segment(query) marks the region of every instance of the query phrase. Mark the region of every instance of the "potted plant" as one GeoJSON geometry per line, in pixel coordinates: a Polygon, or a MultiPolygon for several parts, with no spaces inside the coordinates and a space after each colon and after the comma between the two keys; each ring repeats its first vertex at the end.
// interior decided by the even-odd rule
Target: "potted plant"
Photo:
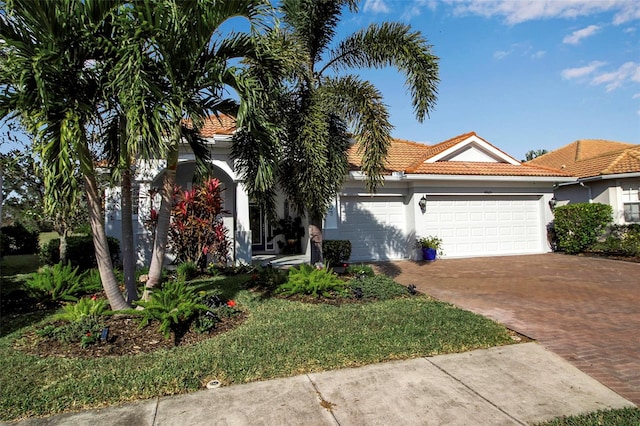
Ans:
{"type": "Polygon", "coordinates": [[[302,225],[302,220],[299,216],[293,219],[289,216],[285,218],[278,220],[278,227],[274,229],[271,238],[272,239],[279,235],[284,235],[284,241],[278,241],[278,245],[283,254],[296,254],[301,252],[301,239],[305,234],[305,229],[302,225]]]}
{"type": "Polygon", "coordinates": [[[437,256],[443,254],[442,247],[442,239],[436,236],[428,236],[426,237],[416,238],[415,247],[422,250],[423,260],[431,261],[435,260],[437,256]]]}

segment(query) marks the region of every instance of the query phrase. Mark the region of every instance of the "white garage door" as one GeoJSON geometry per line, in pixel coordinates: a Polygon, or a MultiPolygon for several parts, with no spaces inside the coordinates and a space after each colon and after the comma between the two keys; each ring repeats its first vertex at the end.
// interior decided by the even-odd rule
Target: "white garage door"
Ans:
{"type": "Polygon", "coordinates": [[[342,197],[341,202],[339,238],[350,240],[352,244],[351,262],[360,261],[398,259],[405,257],[407,246],[407,240],[405,232],[405,208],[402,197],[342,197]]]}
{"type": "Polygon", "coordinates": [[[540,209],[540,196],[434,196],[428,198],[426,212],[423,216],[424,222],[417,229],[423,229],[426,235],[437,235],[443,239],[443,249],[446,256],[454,257],[536,253],[543,252],[542,237],[544,233],[541,228],[540,209]]]}

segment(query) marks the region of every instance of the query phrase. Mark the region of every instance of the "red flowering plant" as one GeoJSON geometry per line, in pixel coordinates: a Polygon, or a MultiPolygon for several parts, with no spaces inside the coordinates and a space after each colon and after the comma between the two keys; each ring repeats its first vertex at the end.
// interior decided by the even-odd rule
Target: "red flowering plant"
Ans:
{"type": "Polygon", "coordinates": [[[180,188],[176,188],[174,192],[174,205],[172,209],[172,220],[169,232],[169,247],[176,256],[176,262],[194,262],[197,266],[206,265],[208,256],[213,262],[225,264],[228,259],[231,244],[227,236],[228,230],[223,226],[222,215],[228,212],[223,209],[222,190],[219,179],[209,178],[200,185],[195,186],[189,191],[184,191],[180,188]]]}

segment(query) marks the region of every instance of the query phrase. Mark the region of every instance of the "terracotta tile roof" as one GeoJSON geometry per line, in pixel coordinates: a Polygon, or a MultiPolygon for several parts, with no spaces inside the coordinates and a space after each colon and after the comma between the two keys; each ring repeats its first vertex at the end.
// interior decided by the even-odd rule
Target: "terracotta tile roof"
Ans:
{"type": "Polygon", "coordinates": [[[603,140],[578,140],[561,148],[534,159],[525,164],[543,166],[559,169],[581,178],[610,174],[640,172],[640,145],[603,140]]]}
{"type": "MultiPolygon", "coordinates": [[[[392,139],[388,155],[385,164],[388,173],[395,171],[402,171],[413,174],[456,175],[538,176],[542,177],[551,176],[572,176],[563,171],[536,165],[515,165],[504,163],[476,162],[448,161],[439,161],[432,163],[425,163],[425,160],[441,153],[472,136],[478,137],[475,132],[470,132],[455,137],[432,146],[399,139],[392,139]]],[[[357,148],[354,144],[348,151],[348,159],[351,170],[360,170],[361,156],[357,153],[357,148]]]]}
{"type": "Polygon", "coordinates": [[[505,163],[477,162],[446,161],[440,161],[433,163],[424,163],[411,172],[417,174],[462,175],[497,176],[533,176],[542,177],[565,176],[571,176],[570,174],[554,169],[522,164],[523,165],[516,165],[505,163]]]}
{"type": "MultiPolygon", "coordinates": [[[[427,152],[430,148],[430,146],[423,144],[400,139],[392,139],[387,158],[385,163],[385,167],[389,172],[394,171],[403,171],[409,169],[417,162],[423,161],[427,152]]],[[[357,145],[352,145],[348,151],[348,161],[352,170],[358,170],[362,163],[362,158],[358,151],[357,145]]]]}
{"type": "MultiPolygon", "coordinates": [[[[202,137],[209,138],[213,137],[216,135],[233,135],[236,130],[236,120],[234,117],[224,114],[219,114],[218,116],[212,115],[205,120],[200,133],[202,137]]],[[[191,120],[185,120],[185,124],[188,128],[191,126],[191,120]]]]}

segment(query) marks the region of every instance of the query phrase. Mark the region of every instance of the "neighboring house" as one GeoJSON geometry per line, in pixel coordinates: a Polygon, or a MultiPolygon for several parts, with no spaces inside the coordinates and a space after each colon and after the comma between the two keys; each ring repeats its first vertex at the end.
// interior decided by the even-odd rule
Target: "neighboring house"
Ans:
{"type": "Polygon", "coordinates": [[[560,183],[554,191],[558,205],[583,202],[595,202],[612,205],[614,222],[618,224],[635,223],[640,223],[640,145],[601,140],[578,140],[561,148],[534,159],[524,164],[555,168],[579,178],[572,182],[560,183]]]}
{"type": "MultiPolygon", "coordinates": [[[[565,172],[535,165],[521,163],[472,132],[432,146],[396,139],[392,142],[386,164],[384,183],[374,195],[366,192],[364,175],[359,171],[360,159],[353,147],[349,153],[350,171],[325,220],[324,239],[349,239],[352,244],[351,262],[415,258],[417,254],[413,246],[416,236],[436,235],[442,238],[445,256],[455,257],[525,254],[548,252],[547,227],[552,218],[549,202],[553,196],[553,186],[576,180],[565,172]]],[[[235,170],[230,154],[232,137],[235,130],[232,118],[223,116],[221,122],[214,119],[208,122],[201,134],[210,141],[211,156],[216,175],[223,183],[226,214],[224,221],[234,242],[233,260],[250,263],[253,254],[278,253],[277,239],[271,238],[273,230],[258,206],[251,202],[235,170]]],[[[151,200],[149,189],[161,187],[164,161],[151,161],[139,164],[136,178],[138,198],[136,237],[141,264],[148,259],[151,245],[149,232],[144,225],[152,207],[157,208],[159,196],[151,200]]],[[[185,145],[181,152],[177,175],[178,184],[185,188],[191,187],[195,168],[194,156],[185,145]]],[[[109,191],[111,196],[106,221],[108,234],[117,237],[121,234],[117,188],[109,191]]],[[[278,202],[279,217],[296,216],[282,197],[278,202]]],[[[301,245],[308,251],[308,234],[301,245]]]]}

